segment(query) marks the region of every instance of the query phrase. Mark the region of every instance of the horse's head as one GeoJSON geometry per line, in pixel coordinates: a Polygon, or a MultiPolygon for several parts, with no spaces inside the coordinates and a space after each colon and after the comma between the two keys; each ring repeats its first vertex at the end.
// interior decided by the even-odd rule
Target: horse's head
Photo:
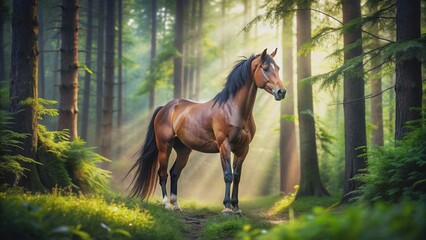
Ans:
{"type": "Polygon", "coordinates": [[[266,48],[262,53],[257,56],[252,62],[252,70],[254,79],[256,86],[264,90],[274,96],[277,101],[281,100],[285,98],[286,90],[279,76],[279,68],[276,64],[273,58],[276,56],[277,49],[269,55],[266,48]]]}

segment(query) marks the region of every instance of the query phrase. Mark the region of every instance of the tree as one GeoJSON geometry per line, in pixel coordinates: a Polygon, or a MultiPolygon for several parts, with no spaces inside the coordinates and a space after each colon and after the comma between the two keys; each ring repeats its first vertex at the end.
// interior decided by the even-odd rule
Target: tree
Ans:
{"type": "MultiPolygon", "coordinates": [[[[87,71],[85,72],[84,87],[83,106],[82,117],[81,137],[87,141],[87,135],[89,118],[90,98],[91,72],[87,71]]],[[[88,69],[91,69],[92,43],[92,16],[93,4],[93,0],[87,0],[87,24],[86,47],[86,51],[85,64],[88,69]]]]}
{"type": "MultiPolygon", "coordinates": [[[[122,116],[123,108],[123,76],[122,71],[123,49],[123,0],[119,0],[118,5],[118,80],[117,113],[117,139],[121,139],[122,116]]],[[[117,156],[119,156],[121,152],[121,144],[119,144],[116,152],[117,156]]]]}
{"type": "Polygon", "coordinates": [[[203,56],[202,53],[202,45],[203,47],[202,40],[204,35],[203,34],[204,11],[204,5],[203,0],[199,0],[198,7],[198,25],[197,32],[198,32],[197,37],[196,50],[197,54],[196,58],[195,77],[194,82],[195,90],[195,94],[194,98],[199,101],[199,94],[201,90],[201,84],[200,86],[201,78],[201,69],[203,56]]]}
{"type": "Polygon", "coordinates": [[[115,25],[114,16],[115,15],[114,6],[115,0],[108,0],[106,4],[106,32],[105,73],[104,93],[103,100],[103,106],[102,129],[102,143],[101,147],[102,151],[102,155],[107,158],[111,158],[111,152],[112,130],[113,124],[112,120],[113,118],[113,114],[114,72],[114,49],[115,38],[114,29],[115,25]]]}
{"type": "Polygon", "coordinates": [[[70,139],[71,141],[77,138],[77,122],[78,106],[77,102],[78,98],[78,70],[79,66],[78,61],[78,29],[79,9],[78,0],[62,0],[62,32],[61,39],[62,37],[61,56],[61,77],[60,90],[59,113],[58,129],[68,129],[70,134],[70,139]]]}
{"type": "MultiPolygon", "coordinates": [[[[38,34],[37,9],[38,1],[34,0],[30,1],[26,0],[15,0],[13,3],[12,28],[12,52],[10,90],[9,112],[14,113],[15,123],[12,130],[19,133],[23,133],[28,135],[22,140],[22,148],[14,148],[13,150],[15,155],[21,155],[28,158],[36,159],[36,154],[38,141],[37,126],[38,126],[37,113],[38,83],[38,46],[37,48],[38,34]],[[27,101],[31,100],[24,105],[22,101],[27,101]]],[[[24,163],[23,167],[29,169],[25,177],[21,178],[18,184],[33,191],[42,191],[43,187],[40,181],[36,167],[33,163],[28,165],[24,163]]]]}
{"type": "Polygon", "coordinates": [[[101,145],[102,133],[102,128],[103,102],[103,85],[104,77],[103,73],[104,69],[104,45],[105,37],[104,30],[105,26],[104,22],[105,12],[104,14],[105,5],[103,0],[98,0],[98,25],[97,30],[98,28],[97,39],[97,47],[96,78],[96,135],[95,133],[96,139],[96,145],[99,146],[101,145]]]}
{"type": "MultiPolygon", "coordinates": [[[[381,75],[380,56],[371,59],[371,66],[376,67],[372,72],[373,78],[370,85],[371,90],[371,94],[377,97],[372,98],[370,107],[371,111],[371,123],[374,127],[372,131],[372,145],[383,146],[384,142],[383,123],[383,108],[382,104],[383,101],[381,91],[382,93],[382,82],[381,75]]],[[[379,23],[378,21],[373,25],[371,30],[373,34],[378,35],[379,23]]],[[[376,49],[380,47],[379,39],[375,38],[373,40],[373,48],[376,49]]],[[[377,11],[377,5],[372,5],[372,11],[373,13],[377,11]]]]}
{"type": "Polygon", "coordinates": [[[4,43],[4,31],[3,26],[4,26],[6,11],[7,13],[4,1],[1,1],[0,4],[0,82],[5,81],[6,81],[6,77],[5,60],[5,53],[4,48],[5,50],[4,43]]]}
{"type": "Polygon", "coordinates": [[[39,97],[44,98],[45,98],[45,74],[44,59],[45,61],[44,50],[45,41],[44,34],[45,36],[44,31],[45,26],[43,16],[43,8],[42,4],[39,4],[38,9],[38,21],[39,27],[38,38],[39,58],[39,69],[38,74],[39,74],[38,78],[39,90],[39,97]]]}
{"type": "MultiPolygon", "coordinates": [[[[309,196],[313,195],[318,196],[324,196],[329,195],[327,191],[322,184],[319,173],[315,134],[315,125],[313,104],[312,91],[312,85],[307,83],[302,83],[300,80],[311,76],[311,59],[310,52],[297,57],[297,74],[299,81],[297,82],[298,96],[299,133],[300,135],[300,167],[301,171],[300,182],[300,187],[296,197],[305,196],[309,196]]],[[[296,11],[297,27],[297,51],[301,49],[303,43],[311,39],[311,20],[310,3],[300,3],[297,8],[300,9],[296,11]]]]}
{"type": "Polygon", "coordinates": [[[293,34],[292,27],[293,25],[292,16],[283,19],[282,39],[283,39],[282,48],[283,64],[283,79],[288,80],[287,85],[288,93],[285,101],[281,101],[280,137],[280,192],[286,194],[294,192],[294,186],[299,184],[300,176],[299,161],[298,157],[296,133],[294,102],[295,94],[293,90],[294,89],[293,62],[293,34]]]}
{"type": "MultiPolygon", "coordinates": [[[[157,1],[155,0],[151,0],[151,48],[150,59],[151,69],[153,68],[152,63],[153,65],[153,61],[156,56],[157,40],[157,1]]],[[[155,105],[155,83],[153,89],[151,89],[149,97],[149,108],[150,112],[153,112],[155,105]]],[[[152,82],[155,79],[151,79],[152,82]]]]}
{"type": "MultiPolygon", "coordinates": [[[[353,74],[352,72],[363,73],[362,61],[359,61],[353,68],[351,72],[347,71],[344,74],[344,118],[345,140],[345,170],[343,195],[342,202],[346,202],[354,196],[352,192],[360,186],[359,182],[352,179],[360,170],[366,168],[366,159],[360,155],[364,152],[360,147],[366,146],[365,102],[364,97],[364,80],[362,74],[353,74]]],[[[362,30],[359,24],[343,32],[344,44],[344,61],[347,62],[363,55],[363,51],[362,44],[359,39],[362,39],[362,30]]],[[[342,0],[343,20],[343,25],[349,25],[361,17],[361,6],[359,0],[342,0]]]]}
{"type": "MultiPolygon", "coordinates": [[[[422,107],[422,90],[421,63],[413,54],[408,51],[396,55],[396,81],[395,85],[396,105],[395,132],[395,139],[401,140],[405,134],[410,130],[405,125],[409,121],[421,119],[421,113],[419,109],[422,107]]],[[[396,25],[397,31],[396,38],[398,43],[407,42],[420,37],[420,0],[414,0],[409,3],[402,1],[397,1],[396,25]]]]}
{"type": "Polygon", "coordinates": [[[185,5],[186,1],[182,0],[176,0],[175,29],[175,47],[179,54],[179,55],[174,58],[174,82],[173,80],[174,86],[174,99],[182,98],[183,90],[182,88],[183,84],[183,46],[184,42],[183,38],[184,28],[184,13],[185,5]]]}

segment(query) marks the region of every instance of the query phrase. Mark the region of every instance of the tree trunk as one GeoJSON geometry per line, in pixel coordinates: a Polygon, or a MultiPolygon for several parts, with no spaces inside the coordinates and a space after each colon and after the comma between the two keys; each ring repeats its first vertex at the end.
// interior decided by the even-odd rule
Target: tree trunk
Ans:
{"type": "Polygon", "coordinates": [[[196,48],[197,48],[196,52],[197,52],[196,62],[195,77],[194,81],[195,83],[195,93],[194,97],[196,101],[200,99],[199,94],[201,90],[201,75],[202,59],[203,37],[203,31],[204,11],[203,0],[199,0],[198,7],[199,7],[198,12],[198,19],[197,40],[196,48]]]}
{"type": "MultiPolygon", "coordinates": [[[[12,52],[10,88],[10,94],[9,111],[14,114],[14,118],[13,131],[27,134],[27,136],[22,142],[22,148],[13,148],[14,154],[19,154],[25,157],[36,159],[36,155],[38,140],[37,127],[38,123],[37,118],[37,108],[36,101],[38,97],[38,50],[37,46],[38,36],[37,9],[37,0],[15,0],[13,3],[12,26],[12,52]],[[30,105],[22,105],[21,102],[29,98],[35,100],[30,105]]],[[[38,173],[35,164],[22,163],[23,167],[29,169],[20,180],[18,184],[32,191],[43,191],[44,189],[40,181],[38,173]]]]}
{"type": "Polygon", "coordinates": [[[183,90],[182,88],[183,84],[183,46],[184,18],[184,7],[185,0],[176,0],[175,29],[175,47],[179,54],[180,55],[174,58],[174,99],[182,98],[183,90]]]}
{"type": "Polygon", "coordinates": [[[284,20],[283,23],[282,37],[283,41],[282,44],[283,68],[283,79],[287,80],[287,84],[286,88],[288,93],[285,101],[281,101],[280,137],[280,192],[284,194],[294,193],[295,189],[294,186],[299,184],[300,178],[300,173],[299,158],[297,148],[297,144],[295,120],[294,97],[295,99],[293,68],[293,30],[292,32],[293,20],[284,20]]]}
{"type": "Polygon", "coordinates": [[[5,58],[5,53],[4,34],[4,30],[3,26],[4,26],[6,10],[4,5],[5,5],[4,1],[0,1],[0,83],[2,82],[6,82],[6,77],[5,58]]]}
{"type": "Polygon", "coordinates": [[[79,9],[78,0],[62,0],[62,31],[61,64],[61,77],[60,90],[59,113],[59,118],[58,127],[60,130],[64,129],[68,129],[69,131],[71,141],[77,138],[77,122],[78,106],[77,102],[78,98],[78,27],[79,9]]]}
{"type": "MultiPolygon", "coordinates": [[[[380,94],[382,91],[382,83],[380,61],[380,55],[371,60],[371,67],[378,67],[371,72],[374,77],[371,81],[371,94],[374,95],[378,94],[377,96],[372,98],[370,103],[371,111],[371,123],[374,127],[371,133],[372,135],[372,144],[378,146],[383,146],[384,142],[383,121],[383,105],[382,94],[380,94]]],[[[378,21],[372,26],[371,32],[376,35],[380,35],[379,34],[378,28],[379,30],[378,21]]],[[[373,41],[373,48],[377,48],[380,47],[379,39],[375,38],[373,41]]],[[[373,7],[372,12],[377,12],[377,5],[373,7]]]]}
{"type": "MultiPolygon", "coordinates": [[[[314,114],[313,109],[312,84],[300,83],[300,80],[311,76],[311,57],[309,52],[305,55],[297,56],[297,73],[299,81],[297,82],[298,96],[299,133],[300,135],[300,167],[301,171],[300,182],[300,187],[296,197],[305,196],[324,196],[329,195],[327,191],[322,185],[319,172],[317,152],[316,147],[314,114]]],[[[311,38],[311,15],[310,10],[297,10],[297,50],[299,51],[303,43],[307,41],[311,38]]],[[[301,5],[298,9],[306,9],[311,6],[301,5]]]]}
{"type": "MultiPolygon", "coordinates": [[[[122,70],[123,48],[123,43],[122,45],[123,39],[122,37],[123,33],[123,0],[119,0],[118,5],[118,83],[117,116],[117,139],[121,139],[122,116],[123,108],[123,78],[122,70]]],[[[116,155],[116,156],[120,156],[121,154],[121,144],[117,144],[116,155]]]]}
{"type": "MultiPolygon", "coordinates": [[[[105,75],[104,92],[103,103],[102,132],[102,155],[107,158],[111,158],[111,147],[112,133],[113,121],[112,123],[113,115],[113,104],[114,82],[114,38],[115,40],[114,31],[114,14],[115,16],[114,7],[114,0],[108,0],[106,4],[106,36],[105,69],[105,75]]],[[[108,168],[109,164],[106,164],[106,168],[108,168]]]]}
{"type": "MultiPolygon", "coordinates": [[[[360,170],[366,168],[366,159],[360,156],[364,151],[360,147],[366,146],[366,134],[365,111],[365,101],[361,100],[353,101],[354,99],[364,99],[364,81],[363,77],[352,76],[355,74],[344,73],[344,102],[349,102],[344,104],[344,118],[345,140],[345,170],[343,195],[342,202],[346,202],[355,196],[351,192],[357,189],[361,185],[360,182],[351,180],[360,170]]],[[[346,24],[352,20],[361,17],[360,0],[342,0],[343,12],[343,23],[346,24]]],[[[343,35],[344,39],[344,47],[354,43],[362,38],[361,27],[349,31],[345,31],[343,35]]],[[[345,62],[362,54],[362,45],[360,44],[344,52],[344,60],[345,62]]],[[[360,62],[352,72],[363,72],[363,67],[360,62]]]]}
{"type": "MultiPolygon", "coordinates": [[[[89,111],[90,105],[91,73],[85,70],[84,91],[83,101],[82,122],[81,135],[82,139],[88,140],[87,135],[88,137],[89,111]]],[[[87,25],[86,48],[86,55],[85,60],[87,68],[91,69],[91,65],[92,37],[92,18],[93,0],[88,0],[87,4],[87,25]]]]}
{"type": "Polygon", "coordinates": [[[104,22],[105,12],[104,14],[105,6],[103,0],[98,0],[98,23],[97,46],[97,56],[96,71],[97,69],[96,76],[96,135],[95,133],[96,139],[96,145],[101,147],[102,131],[102,119],[103,111],[102,113],[103,105],[103,85],[104,77],[103,73],[104,69],[104,43],[105,39],[104,30],[105,26],[104,22]]]}
{"type": "Polygon", "coordinates": [[[195,67],[195,49],[196,39],[195,35],[196,29],[197,16],[196,14],[197,0],[192,0],[191,5],[191,23],[190,28],[191,38],[189,41],[191,45],[189,46],[188,53],[189,57],[187,60],[187,64],[189,64],[189,68],[188,87],[188,95],[190,99],[194,98],[195,91],[194,87],[195,67]]]}
{"type": "MultiPolygon", "coordinates": [[[[157,12],[157,0],[152,0],[151,3],[151,9],[152,7],[151,14],[151,64],[151,69],[152,67],[154,58],[156,57],[156,52],[157,32],[157,16],[156,18],[157,12]]],[[[150,93],[149,100],[149,108],[150,112],[154,112],[155,102],[155,83],[150,93]]]]}
{"type": "MultiPolygon", "coordinates": [[[[422,88],[421,65],[420,61],[417,58],[404,56],[404,54],[397,55],[396,64],[396,83],[395,87],[396,103],[395,134],[395,139],[400,141],[409,130],[406,126],[407,121],[411,121],[421,119],[421,114],[420,109],[422,106],[422,88]]],[[[397,1],[397,16],[396,20],[397,32],[397,42],[405,41],[415,39],[420,37],[420,0],[414,0],[409,3],[402,1],[397,1]]]]}
{"type": "Polygon", "coordinates": [[[46,98],[45,93],[45,71],[44,62],[45,58],[44,51],[44,42],[45,44],[44,35],[44,27],[43,12],[43,8],[41,4],[39,4],[38,9],[38,20],[39,28],[38,37],[39,57],[38,83],[39,85],[38,93],[39,97],[44,98],[46,98]]]}

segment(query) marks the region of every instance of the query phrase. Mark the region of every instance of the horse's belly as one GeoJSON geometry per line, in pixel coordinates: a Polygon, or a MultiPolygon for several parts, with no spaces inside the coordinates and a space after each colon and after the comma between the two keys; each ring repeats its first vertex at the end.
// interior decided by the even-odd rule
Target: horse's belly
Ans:
{"type": "Polygon", "coordinates": [[[185,140],[181,139],[182,142],[188,147],[192,149],[200,152],[209,153],[218,153],[219,151],[217,144],[217,142],[213,140],[195,141],[191,141],[191,139],[187,139],[185,140]]]}

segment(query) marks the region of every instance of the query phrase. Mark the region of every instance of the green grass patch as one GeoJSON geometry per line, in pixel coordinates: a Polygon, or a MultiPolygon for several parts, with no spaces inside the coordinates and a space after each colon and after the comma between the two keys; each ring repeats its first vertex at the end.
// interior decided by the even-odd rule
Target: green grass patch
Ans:
{"type": "MultiPolygon", "coordinates": [[[[255,239],[354,239],[423,239],[426,233],[426,207],[424,203],[416,202],[391,205],[382,203],[371,207],[354,206],[344,210],[337,215],[333,213],[320,208],[314,209],[313,213],[305,215],[295,221],[280,225],[274,228],[266,234],[258,235],[255,239]]],[[[250,236],[250,233],[243,231],[239,235],[250,236]]]]}
{"type": "Polygon", "coordinates": [[[112,198],[106,199],[102,197],[87,197],[61,193],[47,194],[7,193],[1,192],[0,197],[0,225],[1,239],[54,239],[58,238],[77,239],[183,239],[181,234],[183,227],[181,221],[174,215],[160,207],[153,204],[137,203],[137,200],[117,201],[112,198]]]}

